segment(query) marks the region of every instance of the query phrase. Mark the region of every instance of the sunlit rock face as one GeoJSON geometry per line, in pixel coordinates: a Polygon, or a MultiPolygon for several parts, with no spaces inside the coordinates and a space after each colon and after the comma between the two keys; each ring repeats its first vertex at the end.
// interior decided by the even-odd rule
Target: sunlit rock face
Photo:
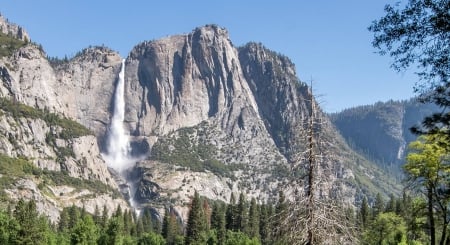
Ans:
{"type": "MultiPolygon", "coordinates": [[[[23,119],[18,126],[10,122],[12,118],[0,117],[6,123],[0,125],[1,142],[9,142],[6,132],[17,126],[17,139],[28,133],[36,139],[32,145],[26,140],[19,140],[21,150],[15,149],[12,143],[0,145],[0,152],[14,157],[22,154],[33,158],[37,166],[57,171],[64,170],[75,178],[97,180],[114,188],[134,189],[125,193],[126,199],[135,200],[138,207],[150,207],[161,211],[164,206],[174,206],[180,215],[185,216],[190,198],[195,190],[208,198],[228,201],[232,193],[245,192],[249,198],[256,197],[261,203],[275,198],[279,190],[284,190],[288,197],[292,197],[294,187],[303,185],[301,172],[306,164],[305,150],[308,144],[308,127],[314,107],[314,116],[321,124],[314,129],[320,132],[314,142],[327,148],[316,152],[321,155],[317,192],[322,196],[338,196],[347,203],[355,203],[370,188],[355,180],[355,176],[360,176],[376,186],[380,172],[348,147],[315,102],[308,86],[297,78],[294,65],[288,58],[269,50],[260,44],[251,43],[238,48],[233,45],[226,30],[213,24],[195,29],[187,34],[170,36],[158,40],[143,42],[134,47],[124,61],[118,53],[105,47],[91,47],[79,52],[75,57],[64,61],[49,60],[44,52],[36,45],[28,44],[16,50],[12,56],[0,58],[0,96],[37,108],[59,114],[76,121],[90,129],[93,135],[67,141],[56,140],[58,147],[69,147],[75,155],[66,159],[64,168],[52,158],[56,156],[54,147],[46,142],[46,134],[55,130],[41,121],[23,119]],[[126,157],[139,160],[126,166],[126,171],[108,169],[103,157],[114,154],[109,146],[116,99],[114,95],[119,81],[123,81],[123,115],[118,124],[127,138],[126,157]],[[40,147],[39,152],[33,146],[40,147]]],[[[125,203],[123,199],[114,199],[113,204],[125,203]]],[[[79,203],[87,197],[76,197],[74,202],[79,203]]],[[[380,192],[386,192],[387,188],[381,187],[380,192]]],[[[103,196],[100,200],[111,201],[103,196]]],[[[88,203],[96,203],[94,198],[88,203]]]]}

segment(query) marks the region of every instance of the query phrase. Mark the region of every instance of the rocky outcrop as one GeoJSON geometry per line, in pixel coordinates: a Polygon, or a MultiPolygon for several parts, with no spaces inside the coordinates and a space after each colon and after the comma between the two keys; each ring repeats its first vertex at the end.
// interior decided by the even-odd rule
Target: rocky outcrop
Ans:
{"type": "Polygon", "coordinates": [[[127,92],[127,117],[130,130],[137,135],[163,135],[183,127],[191,127],[213,117],[217,118],[219,124],[229,132],[233,132],[238,117],[250,113],[249,117],[258,117],[256,103],[240,68],[238,54],[228,37],[227,31],[216,26],[207,26],[195,30],[190,34],[170,37],[156,41],[142,43],[134,48],[127,59],[126,74],[128,87],[127,92]]]}
{"type": "Polygon", "coordinates": [[[25,41],[30,41],[30,38],[27,32],[20,26],[16,24],[9,22],[5,17],[0,14],[0,32],[13,37],[20,40],[25,41]]]}
{"type": "Polygon", "coordinates": [[[8,194],[12,201],[17,201],[21,198],[28,200],[35,200],[37,211],[43,214],[49,218],[51,222],[55,223],[58,221],[60,211],[65,207],[69,207],[73,205],[84,209],[90,213],[94,213],[96,208],[102,208],[106,207],[110,216],[119,206],[123,209],[127,209],[128,205],[123,199],[106,194],[98,194],[90,190],[84,189],[78,189],[78,187],[67,186],[65,185],[61,186],[47,185],[45,191],[39,190],[39,185],[31,179],[19,179],[14,185],[4,191],[8,194]]]}
{"type": "Polygon", "coordinates": [[[391,168],[395,174],[399,174],[401,164],[403,164],[407,151],[407,147],[409,143],[416,139],[417,135],[412,134],[409,128],[420,125],[424,117],[431,115],[439,109],[435,106],[430,104],[422,104],[414,99],[407,101],[397,101],[379,102],[372,105],[361,106],[344,110],[341,112],[332,114],[331,119],[345,139],[349,142],[353,149],[365,155],[384,168],[391,168]]]}
{"type": "Polygon", "coordinates": [[[63,107],[61,111],[64,115],[74,119],[87,127],[100,137],[104,136],[110,119],[112,108],[114,90],[121,64],[121,58],[118,53],[104,47],[94,47],[85,49],[75,57],[66,63],[57,66],[55,70],[55,76],[57,81],[56,92],[61,98],[61,103],[63,107]]]}
{"type": "MultiPolygon", "coordinates": [[[[117,53],[103,47],[94,47],[85,49],[70,60],[49,61],[41,48],[29,42],[28,34],[20,27],[10,23],[0,16],[0,30],[10,37],[24,41],[11,55],[0,58],[0,95],[3,105],[0,109],[0,154],[15,159],[26,159],[41,170],[36,170],[27,178],[13,175],[5,191],[12,200],[19,198],[34,199],[37,203],[39,210],[45,212],[54,221],[62,208],[73,204],[94,211],[95,205],[101,207],[105,205],[112,211],[120,204],[124,209],[129,205],[114,191],[118,186],[102,158],[99,146],[109,121],[111,100],[118,71],[122,60],[117,53]],[[71,135],[72,129],[62,128],[69,120],[75,120],[92,130],[92,135],[71,135]],[[59,126],[57,117],[66,118],[63,124],[59,126]]],[[[74,123],[68,123],[68,127],[73,127],[74,123]]]]}
{"type": "MultiPolygon", "coordinates": [[[[166,203],[165,195],[176,196],[175,200],[187,200],[192,193],[186,191],[198,188],[200,194],[216,199],[227,200],[232,192],[245,191],[249,197],[255,197],[262,201],[273,198],[281,186],[287,193],[292,194],[294,174],[293,168],[301,171],[307,163],[304,154],[307,144],[307,131],[311,115],[311,108],[315,108],[314,116],[319,123],[315,126],[319,132],[317,140],[322,145],[327,145],[326,149],[320,149],[321,158],[320,181],[318,191],[322,195],[342,196],[346,202],[353,203],[365,192],[369,192],[359,176],[380,176],[380,171],[372,168],[368,162],[349,148],[311,96],[309,88],[297,78],[294,65],[288,58],[267,49],[260,44],[250,43],[238,49],[232,45],[226,30],[213,25],[198,28],[189,34],[173,36],[154,41],[141,43],[132,50],[126,62],[126,126],[132,135],[147,138],[151,149],[150,160],[139,163],[138,190],[135,198],[143,204],[148,203],[166,203]],[[208,174],[191,171],[197,167],[188,164],[182,158],[201,164],[208,174]],[[164,175],[157,174],[164,164],[170,164],[174,168],[164,168],[164,175]],[[209,186],[220,183],[215,190],[205,187],[204,182],[209,186]],[[187,180],[181,181],[189,176],[190,187],[184,191],[187,180]],[[203,149],[211,151],[211,155],[205,155],[203,149]],[[359,167],[354,163],[358,158],[359,167]],[[166,179],[160,176],[173,176],[166,179]],[[211,167],[211,162],[218,164],[211,167]],[[179,184],[175,179],[181,179],[179,184]]],[[[171,202],[178,208],[182,209],[183,203],[171,202]]],[[[384,185],[382,191],[389,191],[384,185]]]]}
{"type": "MultiPolygon", "coordinates": [[[[214,25],[206,25],[184,35],[178,35],[139,44],[131,51],[125,62],[125,128],[130,134],[132,155],[141,160],[134,169],[128,171],[127,183],[120,181],[119,188],[133,191],[132,199],[140,206],[162,207],[169,205],[175,206],[179,214],[187,214],[187,205],[195,189],[208,198],[227,201],[232,193],[245,192],[249,198],[254,197],[263,202],[274,198],[280,188],[293,196],[293,189],[304,184],[299,178],[306,164],[304,153],[308,142],[307,132],[312,112],[318,122],[315,127],[317,147],[327,145],[320,149],[321,159],[319,171],[320,179],[317,190],[321,196],[333,195],[343,197],[346,202],[354,203],[364,191],[373,190],[380,178],[381,172],[348,147],[315,102],[308,87],[297,78],[294,65],[288,58],[275,53],[258,44],[251,43],[240,48],[234,47],[226,30],[214,25]]],[[[59,137],[62,129],[49,124],[41,118],[12,117],[8,113],[0,114],[0,142],[0,152],[12,157],[25,156],[41,169],[65,173],[72,178],[82,179],[91,184],[96,181],[117,189],[117,175],[111,175],[100,155],[111,116],[114,90],[122,59],[119,54],[105,47],[86,48],[70,60],[49,60],[40,48],[32,44],[25,44],[8,57],[0,58],[0,97],[7,98],[15,103],[22,103],[41,110],[62,115],[87,127],[96,137],[88,135],[67,138],[59,137]]],[[[92,205],[107,202],[121,203],[116,199],[107,197],[110,193],[90,199],[92,188],[79,189],[63,184],[45,184],[51,193],[63,193],[58,197],[49,198],[59,208],[66,205],[66,196],[73,197],[72,203],[92,205]]],[[[29,189],[41,194],[44,203],[47,197],[29,184],[29,189]]],[[[19,188],[13,186],[10,193],[18,193],[19,188]]]]}

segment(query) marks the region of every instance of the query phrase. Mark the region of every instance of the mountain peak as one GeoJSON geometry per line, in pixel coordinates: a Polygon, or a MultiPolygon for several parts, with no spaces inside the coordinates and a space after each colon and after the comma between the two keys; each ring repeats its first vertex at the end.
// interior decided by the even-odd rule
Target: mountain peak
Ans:
{"type": "Polygon", "coordinates": [[[30,38],[27,32],[20,26],[16,24],[9,22],[9,20],[4,18],[0,13],[0,32],[1,32],[6,35],[10,35],[15,38],[24,41],[28,41],[31,39],[30,38]]]}
{"type": "Polygon", "coordinates": [[[210,24],[200,27],[198,27],[193,30],[193,34],[196,35],[200,35],[207,36],[212,37],[210,36],[221,37],[228,39],[229,39],[229,37],[228,30],[215,24],[210,24]]]}

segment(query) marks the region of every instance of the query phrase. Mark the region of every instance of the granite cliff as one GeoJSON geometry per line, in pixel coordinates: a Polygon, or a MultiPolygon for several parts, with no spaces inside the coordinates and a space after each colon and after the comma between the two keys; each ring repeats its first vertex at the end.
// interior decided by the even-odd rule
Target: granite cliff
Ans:
{"type": "MultiPolygon", "coordinates": [[[[22,105],[72,121],[85,127],[88,133],[62,138],[62,128],[43,119],[24,116],[15,117],[3,107],[0,119],[6,122],[0,131],[0,140],[5,143],[0,152],[12,158],[24,157],[39,169],[63,173],[72,178],[100,182],[114,189],[125,182],[136,192],[126,193],[134,198],[136,208],[150,207],[160,211],[165,206],[173,206],[181,216],[185,216],[189,200],[195,190],[208,198],[228,201],[231,193],[246,192],[248,197],[257,197],[261,202],[273,199],[281,188],[291,195],[294,185],[302,185],[300,172],[305,162],[306,137],[307,127],[311,114],[319,121],[317,144],[321,158],[319,173],[321,177],[317,189],[323,196],[336,196],[352,204],[358,202],[362,196],[380,191],[384,193],[395,191],[396,184],[385,178],[383,172],[349,147],[311,96],[310,88],[297,78],[295,65],[286,57],[269,50],[261,44],[251,43],[238,48],[233,45],[226,30],[215,25],[206,25],[183,35],[176,35],[153,41],[145,41],[135,46],[125,60],[125,110],[124,129],[129,132],[130,154],[141,159],[122,178],[108,168],[99,153],[104,151],[114,100],[113,95],[122,61],[119,54],[105,47],[89,47],[69,60],[50,60],[38,45],[24,41],[16,34],[9,36],[22,42],[10,54],[0,58],[0,96],[14,105],[22,105]],[[73,153],[57,158],[61,148],[73,153]],[[11,131],[15,132],[12,137],[18,145],[7,143],[11,131]]],[[[69,203],[58,203],[59,199],[42,190],[54,190],[79,196],[84,191],[75,191],[70,186],[50,184],[36,188],[41,182],[32,178],[16,178],[9,189],[13,190],[17,183],[27,182],[36,195],[51,202],[55,210],[69,203]]],[[[105,191],[104,197],[89,193],[93,204],[102,205],[103,200],[113,206],[126,205],[123,199],[118,199],[111,192],[105,191]]],[[[86,198],[77,196],[71,201],[81,206],[87,204],[86,198]]]]}
{"type": "Polygon", "coordinates": [[[432,104],[424,104],[417,101],[417,99],[412,99],[408,101],[397,101],[379,102],[372,105],[368,105],[351,108],[330,115],[331,119],[341,134],[355,151],[359,152],[382,168],[389,170],[392,175],[397,177],[402,175],[401,168],[408,150],[408,146],[412,141],[416,140],[417,135],[412,134],[410,130],[411,127],[420,125],[424,117],[439,111],[439,108],[432,104]]]}

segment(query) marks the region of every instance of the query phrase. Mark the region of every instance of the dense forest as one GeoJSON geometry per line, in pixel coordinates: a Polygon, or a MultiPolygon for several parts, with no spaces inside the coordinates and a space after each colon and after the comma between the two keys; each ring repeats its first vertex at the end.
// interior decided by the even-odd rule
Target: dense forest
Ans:
{"type": "MultiPolygon", "coordinates": [[[[179,217],[169,206],[165,210],[165,214],[160,221],[150,209],[144,209],[139,216],[131,210],[123,210],[119,207],[108,215],[109,211],[105,208],[97,208],[94,214],[87,213],[84,209],[73,206],[65,208],[61,213],[60,222],[52,223],[44,216],[37,213],[35,201],[19,200],[15,207],[10,207],[0,212],[0,244],[152,244],[156,245],[171,244],[224,244],[228,245],[241,244],[249,245],[258,244],[286,244],[286,237],[288,232],[276,228],[280,222],[279,217],[288,208],[288,203],[281,192],[279,198],[280,202],[273,204],[258,204],[254,198],[248,204],[244,194],[240,194],[237,201],[232,194],[230,204],[208,200],[195,193],[192,200],[186,227],[183,226],[179,217]]],[[[354,224],[361,244],[427,244],[429,227],[427,223],[425,199],[405,194],[398,199],[392,195],[386,200],[378,194],[371,206],[365,197],[357,210],[348,210],[347,219],[354,224]]],[[[437,222],[437,228],[443,228],[443,223],[437,222]]]]}
{"type": "MultiPolygon", "coordinates": [[[[283,231],[276,228],[280,221],[278,217],[284,212],[288,205],[281,192],[279,202],[273,205],[269,204],[258,204],[254,198],[248,204],[244,194],[240,194],[238,200],[231,196],[230,204],[208,200],[195,193],[193,197],[186,227],[184,227],[176,213],[168,207],[162,220],[158,219],[150,209],[144,209],[139,216],[131,210],[123,210],[119,207],[108,215],[109,211],[105,208],[97,208],[94,214],[87,213],[84,209],[73,206],[65,208],[61,213],[60,222],[52,223],[44,216],[37,212],[35,202],[21,200],[14,206],[0,212],[0,244],[153,244],[157,245],[170,244],[225,244],[229,245],[240,244],[252,245],[257,244],[286,244],[284,239],[288,231],[283,231]]],[[[426,230],[425,200],[418,198],[414,198],[406,194],[401,198],[390,197],[386,202],[381,195],[377,195],[372,206],[368,204],[366,197],[356,212],[349,212],[347,217],[356,226],[361,244],[426,244],[427,239],[426,230]]]]}

